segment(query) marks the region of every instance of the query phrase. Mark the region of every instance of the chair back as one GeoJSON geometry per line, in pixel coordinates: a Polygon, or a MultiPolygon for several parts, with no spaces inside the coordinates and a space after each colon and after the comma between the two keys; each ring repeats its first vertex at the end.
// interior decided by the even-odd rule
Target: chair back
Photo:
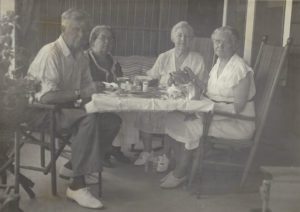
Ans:
{"type": "Polygon", "coordinates": [[[214,55],[213,44],[211,40],[211,38],[203,37],[194,37],[193,41],[191,43],[190,50],[193,51],[199,52],[202,56],[204,60],[206,67],[207,70],[210,71],[213,65],[214,61],[214,55]]]}
{"type": "Polygon", "coordinates": [[[146,73],[146,71],[150,70],[154,64],[156,60],[156,58],[155,57],[145,56],[134,55],[130,56],[117,56],[115,57],[120,64],[122,68],[123,75],[126,77],[130,77],[138,75],[145,75],[146,73]]]}
{"type": "Polygon", "coordinates": [[[256,114],[256,132],[255,137],[259,138],[262,132],[262,129],[265,123],[273,95],[278,84],[281,73],[282,73],[283,67],[287,57],[289,47],[291,44],[291,39],[288,39],[287,45],[283,47],[279,46],[274,46],[266,44],[266,39],[263,39],[263,41],[255,64],[254,69],[255,73],[254,77],[256,88],[255,104],[256,114]]]}
{"type": "MultiPolygon", "coordinates": [[[[286,60],[289,48],[291,44],[291,39],[288,39],[287,45],[283,47],[274,46],[266,44],[266,38],[264,38],[260,48],[254,68],[254,77],[256,88],[255,104],[256,114],[256,130],[254,135],[252,139],[242,140],[235,140],[229,139],[215,138],[214,144],[229,145],[238,149],[241,147],[250,147],[250,151],[245,164],[240,164],[240,161],[233,162],[221,161],[212,161],[206,160],[206,162],[210,162],[210,164],[219,165],[224,165],[236,167],[243,167],[244,170],[242,176],[240,183],[240,189],[244,186],[258,147],[259,142],[261,137],[271,102],[273,96],[279,80],[280,75],[282,72],[284,64],[286,60]]],[[[203,142],[199,143],[202,145],[197,152],[198,156],[198,161],[203,160],[204,162],[204,146],[203,142]]],[[[191,175],[190,184],[191,184],[195,171],[191,175]]],[[[196,163],[193,167],[199,166],[196,163]]],[[[207,125],[205,129],[207,133],[207,125]]]]}

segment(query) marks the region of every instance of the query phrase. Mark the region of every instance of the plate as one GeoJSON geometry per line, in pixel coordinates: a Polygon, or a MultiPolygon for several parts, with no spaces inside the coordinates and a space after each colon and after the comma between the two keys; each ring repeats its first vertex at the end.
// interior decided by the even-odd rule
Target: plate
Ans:
{"type": "Polygon", "coordinates": [[[118,89],[119,88],[118,84],[117,84],[113,82],[111,83],[103,82],[103,83],[105,86],[105,90],[112,90],[113,91],[118,89]]]}
{"type": "Polygon", "coordinates": [[[135,76],[134,79],[140,81],[149,81],[153,79],[149,76],[135,76]]]}
{"type": "Polygon", "coordinates": [[[128,77],[117,77],[117,81],[119,82],[123,82],[128,81],[131,79],[128,77]]]}
{"type": "Polygon", "coordinates": [[[104,90],[103,92],[104,94],[113,95],[117,95],[118,93],[118,91],[116,90],[104,90]]]}
{"type": "Polygon", "coordinates": [[[128,93],[134,94],[138,94],[149,93],[141,90],[137,90],[133,89],[135,90],[128,91],[128,93]]]}

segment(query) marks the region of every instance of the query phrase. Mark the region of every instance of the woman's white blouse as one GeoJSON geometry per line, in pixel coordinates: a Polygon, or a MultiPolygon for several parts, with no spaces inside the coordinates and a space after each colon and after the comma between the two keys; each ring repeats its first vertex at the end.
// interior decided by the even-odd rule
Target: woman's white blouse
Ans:
{"type": "MultiPolygon", "coordinates": [[[[154,65],[147,73],[147,75],[148,75],[155,79],[159,79],[160,86],[161,85],[167,86],[167,84],[169,77],[169,73],[174,72],[176,71],[175,58],[175,52],[174,48],[161,54],[159,56],[156,61],[154,65]]],[[[204,61],[202,57],[199,53],[195,52],[189,52],[189,53],[182,64],[181,64],[180,68],[182,71],[184,67],[189,67],[195,74],[195,75],[199,77],[199,79],[205,82],[207,81],[207,73],[206,73],[204,61]]]]}
{"type": "MultiPolygon", "coordinates": [[[[219,59],[213,67],[209,75],[208,85],[207,90],[207,95],[210,99],[222,102],[222,101],[227,102],[234,102],[234,90],[233,88],[239,84],[240,80],[246,77],[249,72],[251,81],[248,97],[248,102],[245,107],[245,109],[240,113],[245,115],[254,116],[255,114],[254,105],[253,101],[251,101],[254,96],[256,91],[253,76],[253,72],[252,68],[248,66],[244,60],[236,54],[234,54],[223,69],[222,73],[218,77],[217,74],[218,68],[220,63],[219,59]]],[[[221,103],[221,108],[217,108],[225,111],[234,113],[234,109],[233,104],[226,104],[222,107],[221,103]]]]}

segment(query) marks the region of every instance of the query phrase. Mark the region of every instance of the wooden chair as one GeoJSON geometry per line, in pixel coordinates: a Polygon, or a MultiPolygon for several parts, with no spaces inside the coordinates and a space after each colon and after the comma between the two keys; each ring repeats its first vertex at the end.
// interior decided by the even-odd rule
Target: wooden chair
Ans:
{"type": "MultiPolygon", "coordinates": [[[[65,133],[60,133],[56,132],[56,125],[55,114],[60,110],[59,106],[55,105],[50,105],[35,103],[27,105],[29,108],[34,109],[43,110],[49,112],[49,128],[38,127],[34,127],[29,124],[25,122],[21,123],[15,133],[15,177],[16,175],[15,183],[15,187],[16,193],[19,193],[19,183],[20,170],[21,168],[36,171],[42,172],[46,175],[51,173],[51,188],[53,196],[57,195],[57,181],[56,166],[56,162],[59,157],[63,153],[66,146],[70,144],[69,139],[71,136],[65,133]],[[20,155],[21,147],[27,143],[34,144],[40,146],[40,166],[20,165],[20,155]],[[48,164],[46,164],[45,154],[45,150],[49,150],[50,154],[50,158],[48,164]],[[46,135],[49,135],[50,139],[49,140],[45,139],[46,135]],[[25,138],[20,139],[21,135],[25,138]]],[[[99,196],[103,195],[102,194],[102,174],[103,173],[99,172],[98,178],[99,186],[99,196]]]]}
{"type": "MultiPolygon", "coordinates": [[[[13,183],[8,180],[8,172],[14,174],[14,168],[13,149],[14,151],[12,139],[13,135],[13,130],[10,129],[10,127],[6,126],[0,130],[0,173],[1,177],[0,190],[0,211],[3,212],[23,212],[19,207],[19,203],[20,195],[13,193],[15,187],[13,183]]],[[[34,194],[31,188],[35,185],[31,180],[22,174],[18,177],[20,178],[20,183],[29,196],[33,198],[34,194]]]]}
{"type": "MultiPolygon", "coordinates": [[[[255,119],[238,114],[232,114],[218,111],[214,111],[213,114],[207,114],[204,120],[208,123],[204,123],[204,132],[203,136],[200,140],[200,144],[195,155],[189,180],[189,186],[191,186],[193,182],[198,169],[202,170],[204,164],[213,165],[220,165],[225,166],[238,167],[243,169],[242,175],[240,183],[240,189],[244,186],[246,180],[259,144],[262,136],[262,134],[267,117],[273,95],[278,84],[280,74],[282,73],[283,67],[286,60],[289,48],[291,44],[291,39],[288,39],[287,45],[284,47],[274,46],[266,44],[266,38],[264,38],[255,64],[255,73],[256,95],[254,99],[255,103],[256,115],[255,119]],[[207,136],[211,119],[214,114],[242,120],[251,120],[256,122],[256,130],[252,138],[248,140],[238,140],[218,138],[214,138],[207,136]],[[249,153],[244,164],[238,163],[238,161],[217,161],[208,159],[207,154],[210,150],[218,149],[218,147],[222,147],[221,150],[235,150],[240,151],[245,150],[249,150],[249,153]]],[[[199,196],[200,194],[200,188],[199,190],[199,196]]]]}
{"type": "Polygon", "coordinates": [[[202,56],[204,60],[206,67],[207,70],[210,71],[214,63],[215,59],[214,51],[213,48],[213,44],[211,38],[201,37],[195,37],[191,43],[190,48],[191,51],[195,51],[200,53],[202,56]]]}
{"type": "Polygon", "coordinates": [[[22,212],[24,211],[19,208],[19,204],[20,196],[15,194],[0,194],[0,211],[3,212],[22,212]]]}

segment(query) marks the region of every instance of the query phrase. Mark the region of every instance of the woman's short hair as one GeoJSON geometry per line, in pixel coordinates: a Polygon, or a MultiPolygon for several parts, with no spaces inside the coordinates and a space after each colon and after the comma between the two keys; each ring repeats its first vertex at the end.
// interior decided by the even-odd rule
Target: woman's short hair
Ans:
{"type": "Polygon", "coordinates": [[[62,30],[63,30],[68,26],[71,21],[87,21],[85,22],[89,23],[89,15],[83,10],[75,8],[71,8],[66,11],[62,13],[61,18],[61,22],[62,30]]]}
{"type": "Polygon", "coordinates": [[[95,26],[92,30],[90,34],[89,40],[89,44],[92,45],[99,35],[100,33],[101,32],[105,30],[109,31],[111,33],[113,40],[114,38],[114,34],[112,29],[111,26],[107,25],[97,25],[99,26],[95,26]]]}
{"type": "Polygon", "coordinates": [[[183,28],[187,29],[187,30],[192,38],[194,35],[194,30],[190,25],[189,23],[185,21],[182,21],[178,23],[173,26],[171,32],[171,40],[174,41],[174,37],[177,30],[181,28],[183,28]]]}
{"type": "Polygon", "coordinates": [[[221,27],[220,27],[214,30],[214,31],[211,36],[211,39],[213,39],[216,33],[222,32],[227,33],[229,34],[227,35],[229,35],[233,45],[238,45],[240,37],[239,38],[239,34],[238,31],[234,28],[230,26],[223,26],[221,27]]]}

